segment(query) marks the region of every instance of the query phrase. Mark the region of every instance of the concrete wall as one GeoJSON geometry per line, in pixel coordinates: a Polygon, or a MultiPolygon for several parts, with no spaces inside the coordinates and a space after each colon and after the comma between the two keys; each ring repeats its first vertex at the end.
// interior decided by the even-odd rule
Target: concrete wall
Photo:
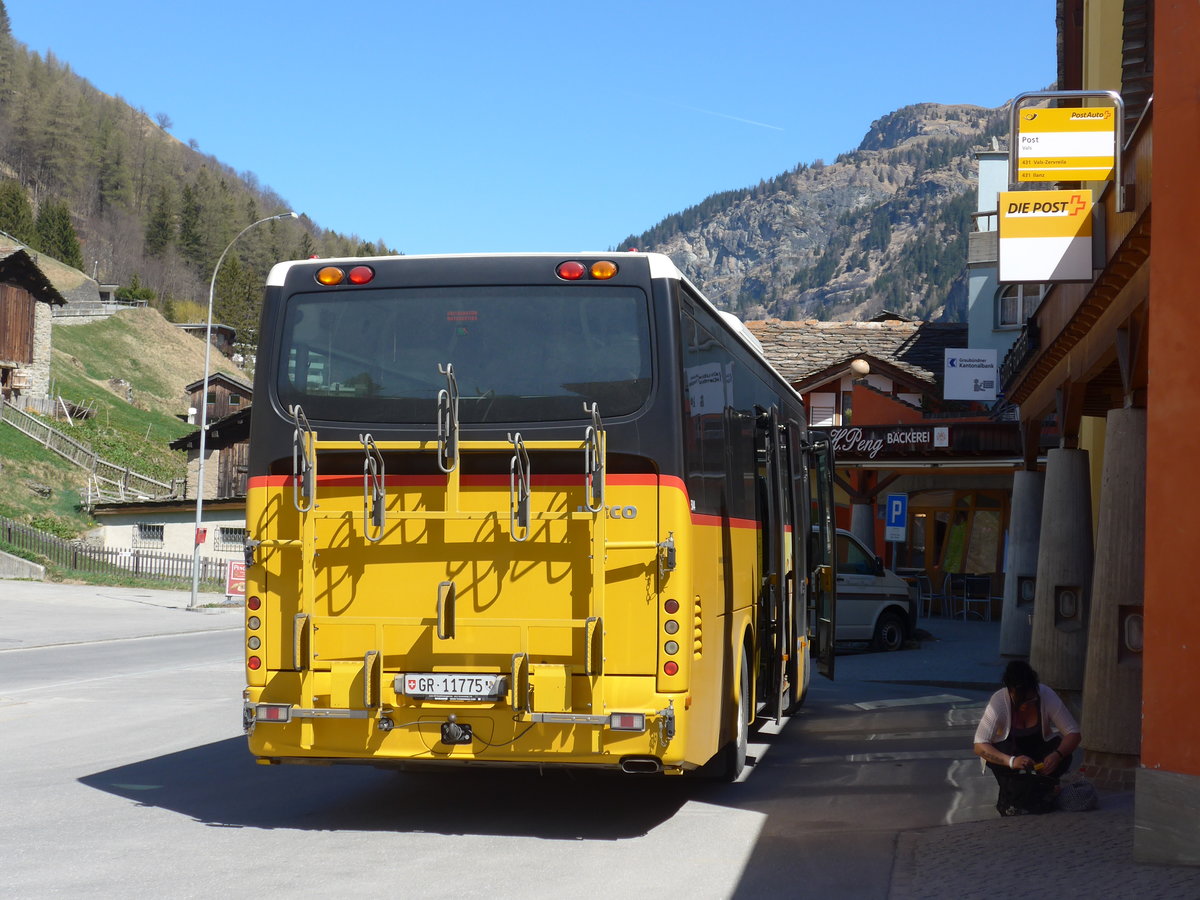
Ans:
{"type": "Polygon", "coordinates": [[[0,578],[7,579],[22,579],[42,581],[45,577],[45,567],[16,556],[0,551],[0,578]]]}

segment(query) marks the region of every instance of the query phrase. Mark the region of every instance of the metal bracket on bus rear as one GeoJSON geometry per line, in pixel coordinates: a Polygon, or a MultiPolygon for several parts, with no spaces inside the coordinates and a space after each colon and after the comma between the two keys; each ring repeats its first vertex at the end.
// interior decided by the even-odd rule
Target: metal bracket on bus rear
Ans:
{"type": "Polygon", "coordinates": [[[594,402],[590,406],[585,403],[582,408],[592,416],[592,424],[588,426],[585,432],[585,462],[586,504],[588,511],[596,514],[605,510],[605,430],[598,409],[598,403],[594,402]]]}
{"type": "Polygon", "coordinates": [[[529,701],[529,666],[527,653],[518,652],[513,654],[511,664],[510,693],[510,705],[515,711],[530,712],[529,701]]]}
{"type": "Polygon", "coordinates": [[[363,675],[363,698],[364,708],[369,709],[377,708],[381,705],[382,683],[382,659],[379,650],[369,650],[364,654],[363,675]]]}
{"type": "Polygon", "coordinates": [[[673,706],[673,700],[668,700],[668,707],[657,711],[659,730],[659,742],[660,746],[665,748],[675,736],[676,730],[676,725],[675,712],[673,706]]]}
{"type": "Polygon", "coordinates": [[[675,570],[677,566],[677,560],[676,547],[672,530],[666,539],[658,544],[658,572],[660,581],[665,579],[666,575],[675,570]]]}
{"type": "Polygon", "coordinates": [[[600,669],[596,662],[603,659],[602,652],[603,635],[600,618],[593,616],[585,620],[585,666],[584,675],[591,676],[600,674],[600,669]],[[596,648],[598,640],[601,646],[596,648]]]}
{"type": "Polygon", "coordinates": [[[288,407],[294,423],[293,444],[293,500],[295,508],[302,513],[310,512],[315,505],[316,457],[315,448],[316,436],[299,404],[288,407]]]}
{"type": "Polygon", "coordinates": [[[529,538],[531,520],[530,505],[531,483],[531,473],[529,457],[521,433],[515,435],[509,434],[508,439],[513,445],[514,454],[510,463],[510,532],[514,541],[523,542],[529,538]]]}
{"type": "Polygon", "coordinates": [[[293,633],[293,669],[297,671],[307,670],[310,666],[311,642],[311,617],[305,613],[299,613],[294,616],[293,633]]]}
{"type": "Polygon", "coordinates": [[[383,539],[386,517],[385,463],[371,434],[358,436],[363,445],[365,456],[363,471],[363,519],[364,535],[369,542],[378,543],[383,539]]]}
{"type": "Polygon", "coordinates": [[[439,391],[437,401],[437,417],[438,465],[442,472],[448,474],[454,471],[458,464],[459,418],[459,393],[452,363],[444,366],[438,363],[438,372],[446,377],[447,387],[439,391]]]}
{"type": "Polygon", "coordinates": [[[444,581],[439,583],[437,595],[437,635],[440,640],[449,640],[455,638],[456,592],[456,586],[454,581],[444,581]]]}

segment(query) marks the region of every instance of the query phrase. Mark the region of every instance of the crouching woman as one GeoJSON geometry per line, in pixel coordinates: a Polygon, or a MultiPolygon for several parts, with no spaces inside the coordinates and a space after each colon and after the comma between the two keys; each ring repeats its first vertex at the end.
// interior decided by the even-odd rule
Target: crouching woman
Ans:
{"type": "Polygon", "coordinates": [[[1002,816],[1049,812],[1052,808],[1060,777],[1069,769],[1073,752],[1081,741],[1079,726],[1063,702],[1053,690],[1040,684],[1037,673],[1025,661],[1013,660],[1006,667],[1002,680],[1004,687],[990,698],[974,737],[974,750],[997,779],[999,790],[997,808],[1002,816]]]}

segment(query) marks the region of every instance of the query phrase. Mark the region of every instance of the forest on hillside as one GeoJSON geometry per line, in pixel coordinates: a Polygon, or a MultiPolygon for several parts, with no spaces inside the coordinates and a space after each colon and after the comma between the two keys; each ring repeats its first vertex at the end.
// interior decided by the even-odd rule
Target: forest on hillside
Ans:
{"type": "MultiPolygon", "coordinates": [[[[125,296],[148,300],[170,319],[178,306],[186,319],[197,302],[206,304],[212,270],[225,246],[248,224],[289,209],[287,202],[249,172],[239,172],[170,135],[171,119],[165,112],[150,113],[95,88],[54,55],[31,52],[12,35],[6,8],[0,0],[0,230],[38,250],[73,265],[101,282],[123,285],[125,296]]],[[[299,220],[273,221],[244,235],[222,265],[215,295],[214,318],[237,329],[243,341],[254,344],[263,281],[270,266],[278,260],[319,256],[365,256],[397,252],[382,244],[322,229],[303,215],[299,220]]]]}

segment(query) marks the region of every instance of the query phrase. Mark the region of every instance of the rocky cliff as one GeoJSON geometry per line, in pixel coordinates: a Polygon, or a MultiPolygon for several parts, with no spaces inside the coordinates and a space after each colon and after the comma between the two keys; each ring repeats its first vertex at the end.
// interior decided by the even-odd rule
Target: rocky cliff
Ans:
{"type": "Polygon", "coordinates": [[[924,320],[964,321],[966,239],[975,205],[975,149],[988,147],[1006,128],[1005,110],[926,103],[905,107],[874,122],[857,149],[841,155],[835,162],[804,164],[751,188],[715,195],[620,245],[665,253],[718,304],[746,318],[856,320],[869,318],[884,309],[924,320]]]}

